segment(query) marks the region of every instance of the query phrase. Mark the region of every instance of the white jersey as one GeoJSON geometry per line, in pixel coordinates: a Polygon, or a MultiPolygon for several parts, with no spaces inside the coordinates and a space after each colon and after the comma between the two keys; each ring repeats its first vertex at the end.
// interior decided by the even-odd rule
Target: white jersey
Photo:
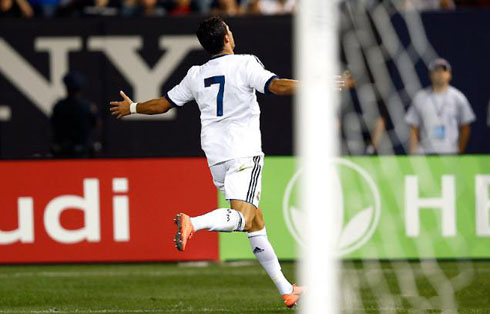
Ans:
{"type": "Polygon", "coordinates": [[[201,113],[201,146],[206,155],[209,166],[232,159],[261,155],[260,111],[255,92],[268,93],[269,85],[276,76],[273,72],[265,70],[261,62],[254,55],[220,55],[214,57],[202,66],[192,66],[182,81],[168,92],[166,98],[175,106],[182,106],[189,101],[196,100],[201,113]]]}

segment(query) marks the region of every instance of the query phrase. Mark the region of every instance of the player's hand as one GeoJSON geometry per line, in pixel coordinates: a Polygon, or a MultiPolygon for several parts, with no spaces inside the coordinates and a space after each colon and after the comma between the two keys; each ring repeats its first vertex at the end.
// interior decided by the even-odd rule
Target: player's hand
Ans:
{"type": "Polygon", "coordinates": [[[119,119],[125,116],[130,114],[130,104],[134,102],[122,91],[120,91],[120,95],[122,96],[123,100],[121,101],[112,101],[110,102],[111,108],[110,107],[111,114],[115,116],[119,119]]]}
{"type": "Polygon", "coordinates": [[[343,79],[345,83],[345,87],[350,89],[355,87],[356,83],[351,72],[352,71],[346,70],[343,74],[343,79]]]}
{"type": "Polygon", "coordinates": [[[346,86],[345,81],[345,77],[342,75],[336,75],[334,78],[334,82],[335,90],[340,91],[342,91],[345,87],[346,86]]]}

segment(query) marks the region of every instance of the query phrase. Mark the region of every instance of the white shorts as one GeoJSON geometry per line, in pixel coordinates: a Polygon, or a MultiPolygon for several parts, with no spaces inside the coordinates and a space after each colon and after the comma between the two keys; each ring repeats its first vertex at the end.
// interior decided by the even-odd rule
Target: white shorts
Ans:
{"type": "Polygon", "coordinates": [[[263,155],[259,155],[254,157],[247,157],[230,160],[211,166],[210,169],[215,186],[221,191],[227,200],[239,200],[247,202],[258,208],[261,192],[261,177],[263,165],[263,155]]]}

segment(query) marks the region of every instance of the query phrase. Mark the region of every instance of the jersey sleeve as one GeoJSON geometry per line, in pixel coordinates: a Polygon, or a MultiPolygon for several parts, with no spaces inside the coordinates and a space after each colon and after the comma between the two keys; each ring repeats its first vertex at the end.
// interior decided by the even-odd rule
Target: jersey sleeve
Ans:
{"type": "Polygon", "coordinates": [[[467,99],[461,92],[459,95],[459,117],[458,119],[459,125],[465,125],[471,123],[476,120],[475,115],[468,100],[467,99]]]}
{"type": "Polygon", "coordinates": [[[405,116],[405,121],[411,126],[419,127],[422,123],[422,119],[417,108],[423,98],[423,91],[419,91],[415,96],[405,116]]]}
{"type": "Polygon", "coordinates": [[[167,92],[165,96],[170,103],[175,107],[182,107],[186,103],[190,101],[194,100],[194,98],[191,87],[192,86],[191,82],[192,72],[193,68],[191,68],[186,75],[178,85],[174,86],[171,90],[167,92]]]}
{"type": "Polygon", "coordinates": [[[421,123],[421,119],[419,114],[414,103],[409,108],[405,117],[405,121],[411,126],[419,127],[421,123]]]}
{"type": "Polygon", "coordinates": [[[273,79],[278,78],[277,75],[265,69],[264,65],[260,61],[256,56],[249,56],[247,61],[246,74],[246,81],[250,87],[255,89],[260,92],[266,94],[270,93],[269,90],[269,86],[273,79]]]}

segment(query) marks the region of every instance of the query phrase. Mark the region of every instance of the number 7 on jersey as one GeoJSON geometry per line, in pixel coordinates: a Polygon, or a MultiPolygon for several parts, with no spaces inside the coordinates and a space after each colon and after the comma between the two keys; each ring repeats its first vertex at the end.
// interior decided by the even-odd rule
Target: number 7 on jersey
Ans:
{"type": "Polygon", "coordinates": [[[217,96],[217,116],[223,116],[223,99],[224,93],[225,77],[226,76],[223,75],[219,76],[215,76],[207,78],[204,79],[204,81],[205,87],[209,87],[214,84],[219,84],[219,90],[217,96]]]}

